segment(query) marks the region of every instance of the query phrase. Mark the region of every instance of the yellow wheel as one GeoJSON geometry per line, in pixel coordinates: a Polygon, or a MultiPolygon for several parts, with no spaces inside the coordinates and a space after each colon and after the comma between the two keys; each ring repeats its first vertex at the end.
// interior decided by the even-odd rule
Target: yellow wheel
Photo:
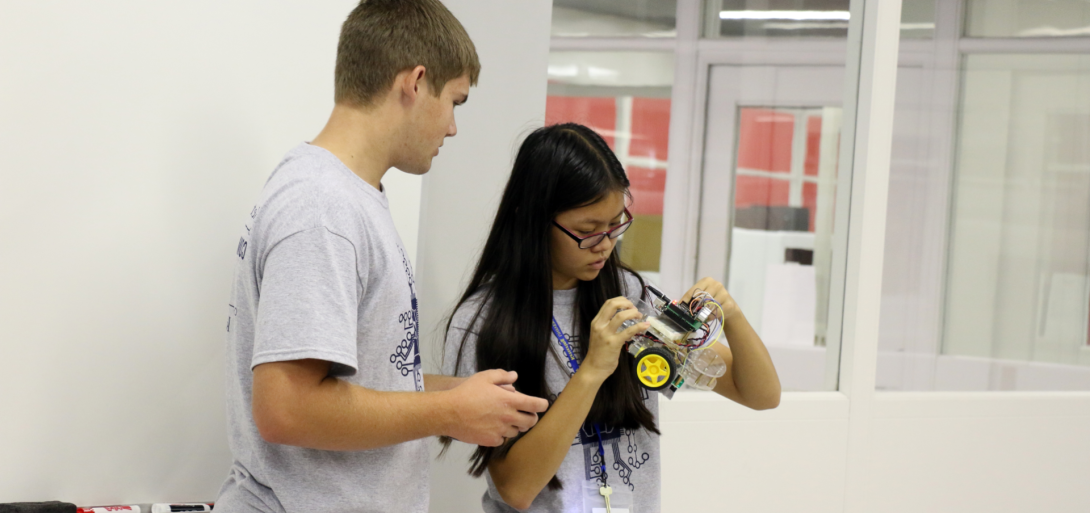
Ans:
{"type": "Polygon", "coordinates": [[[670,384],[676,376],[676,364],[671,354],[663,348],[655,347],[643,350],[636,357],[634,362],[636,375],[643,387],[652,390],[658,390],[664,388],[670,384]]]}

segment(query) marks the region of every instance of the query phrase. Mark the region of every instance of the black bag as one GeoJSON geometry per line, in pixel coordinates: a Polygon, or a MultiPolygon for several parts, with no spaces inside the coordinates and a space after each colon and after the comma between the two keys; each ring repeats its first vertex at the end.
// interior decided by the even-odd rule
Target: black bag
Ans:
{"type": "Polygon", "coordinates": [[[0,513],[76,513],[77,509],[76,505],[73,504],[54,501],[48,502],[22,503],[12,503],[0,504],[0,513]]]}

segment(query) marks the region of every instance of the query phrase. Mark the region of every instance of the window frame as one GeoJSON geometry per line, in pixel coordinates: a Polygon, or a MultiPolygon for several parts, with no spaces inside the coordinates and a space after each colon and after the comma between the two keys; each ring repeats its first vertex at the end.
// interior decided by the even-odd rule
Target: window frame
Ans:
{"type": "MultiPolygon", "coordinates": [[[[705,107],[710,66],[727,64],[742,65],[845,65],[846,72],[861,77],[855,84],[846,84],[843,139],[850,141],[857,127],[876,121],[875,104],[863,105],[870,97],[863,91],[877,80],[896,84],[896,70],[875,69],[876,48],[859,48],[859,42],[897,39],[892,49],[883,46],[881,58],[893,58],[895,67],[920,67],[933,88],[927,102],[929,157],[941,167],[930,195],[925,231],[936,239],[923,256],[928,271],[923,277],[921,301],[928,305],[921,315],[919,336],[910,341],[911,350],[941,354],[944,315],[956,145],[957,106],[961,85],[960,64],[966,55],[1004,53],[1090,53],[1090,37],[990,38],[964,37],[964,0],[936,0],[934,36],[930,39],[900,39],[900,3],[879,5],[873,0],[863,0],[852,5],[852,20],[863,19],[862,27],[851,25],[847,40],[760,38],[704,38],[707,5],[700,0],[677,0],[676,38],[616,37],[551,37],[550,51],[654,51],[674,53],[675,70],[671,98],[668,169],[664,202],[660,284],[669,293],[679,293],[697,279],[696,272],[705,107]],[[880,20],[873,13],[880,8],[883,14],[880,20]],[[845,57],[848,46],[855,52],[845,57]]],[[[837,188],[837,221],[835,247],[847,248],[832,265],[827,338],[827,348],[840,350],[840,359],[830,359],[825,378],[834,382],[825,388],[845,391],[853,386],[843,381],[856,370],[846,351],[850,342],[847,326],[860,320],[860,313],[848,310],[852,288],[860,286],[853,277],[856,246],[875,243],[851,239],[860,236],[855,225],[860,199],[851,196],[856,186],[849,174],[854,167],[856,178],[872,183],[877,175],[870,162],[858,161],[861,143],[890,145],[867,134],[866,141],[842,144],[838,183],[852,185],[837,188]]],[[[884,225],[881,234],[867,232],[867,237],[885,238],[884,225]]],[[[882,178],[888,191],[888,164],[882,178]]],[[[867,344],[877,345],[877,332],[867,344]]],[[[888,202],[888,192],[883,193],[882,204],[888,202]]],[[[874,303],[880,304],[880,289],[874,303]]]]}

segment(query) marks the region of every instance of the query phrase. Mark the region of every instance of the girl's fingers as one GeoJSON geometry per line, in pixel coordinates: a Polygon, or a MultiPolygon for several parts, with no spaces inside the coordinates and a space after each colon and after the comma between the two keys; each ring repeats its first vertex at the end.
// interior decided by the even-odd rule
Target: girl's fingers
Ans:
{"type": "Polygon", "coordinates": [[[722,305],[729,299],[729,295],[723,285],[717,282],[713,282],[704,289],[704,292],[711,296],[711,297],[722,305]]]}
{"type": "Polygon", "coordinates": [[[613,298],[607,301],[603,306],[600,313],[608,314],[613,310],[635,308],[631,301],[625,297],[621,296],[619,297],[613,298]]]}
{"type": "Polygon", "coordinates": [[[633,320],[642,318],[642,313],[634,309],[625,310],[618,312],[608,324],[606,328],[609,333],[616,333],[624,322],[628,320],[633,320]]]}
{"type": "Polygon", "coordinates": [[[723,285],[719,282],[709,277],[705,277],[698,281],[693,287],[689,289],[683,297],[683,302],[689,302],[698,291],[703,291],[713,297],[717,302],[722,303],[729,300],[729,295],[723,285]]]}
{"type": "Polygon", "coordinates": [[[639,331],[638,327],[631,327],[620,334],[618,332],[625,321],[641,319],[643,315],[630,300],[622,296],[608,300],[603,306],[591,323],[592,333],[591,344],[596,346],[595,342],[603,343],[612,350],[618,347],[631,338],[639,331]],[[634,332],[629,335],[629,331],[634,332]]]}
{"type": "Polygon", "coordinates": [[[682,296],[682,302],[689,303],[697,291],[702,290],[706,290],[712,284],[717,282],[711,278],[706,277],[701,279],[682,296]]]}
{"type": "Polygon", "coordinates": [[[641,322],[624,330],[620,335],[622,339],[622,341],[626,342],[632,339],[637,335],[646,331],[649,327],[651,323],[645,322],[641,322]]]}
{"type": "Polygon", "coordinates": [[[606,301],[598,313],[592,321],[592,327],[597,327],[609,322],[619,311],[630,310],[635,308],[631,301],[624,297],[618,297],[606,301]]]}
{"type": "Polygon", "coordinates": [[[611,321],[620,313],[630,311],[638,311],[635,306],[631,301],[623,297],[619,297],[609,301],[604,305],[603,309],[609,308],[600,313],[607,315],[611,321]]]}

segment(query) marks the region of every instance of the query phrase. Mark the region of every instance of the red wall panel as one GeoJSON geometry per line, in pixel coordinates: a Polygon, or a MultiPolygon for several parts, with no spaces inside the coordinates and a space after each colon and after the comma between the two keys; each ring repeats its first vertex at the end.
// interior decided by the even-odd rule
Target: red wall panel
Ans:
{"type": "Polygon", "coordinates": [[[666,169],[650,169],[632,166],[626,170],[630,183],[630,189],[633,199],[633,203],[630,210],[634,215],[662,215],[666,172],[666,169]]]}
{"type": "Polygon", "coordinates": [[[670,113],[670,99],[648,98],[638,98],[633,98],[632,117],[632,133],[633,137],[630,146],[630,156],[648,157],[664,161],[668,159],[667,155],[670,113]]]}
{"type": "Polygon", "coordinates": [[[787,206],[790,186],[789,182],[785,180],[762,177],[739,175],[736,179],[735,188],[735,209],[741,209],[753,206],[787,206]]]}
{"type": "Polygon", "coordinates": [[[741,110],[738,141],[738,167],[742,168],[775,172],[790,173],[794,122],[794,115],[789,113],[781,113],[773,110],[756,108],[745,108],[741,110]]]}
{"type": "Polygon", "coordinates": [[[599,133],[611,148],[615,148],[614,134],[616,121],[616,99],[609,97],[579,97],[547,96],[545,122],[546,126],[560,123],[573,122],[585,125],[599,133]]]}

